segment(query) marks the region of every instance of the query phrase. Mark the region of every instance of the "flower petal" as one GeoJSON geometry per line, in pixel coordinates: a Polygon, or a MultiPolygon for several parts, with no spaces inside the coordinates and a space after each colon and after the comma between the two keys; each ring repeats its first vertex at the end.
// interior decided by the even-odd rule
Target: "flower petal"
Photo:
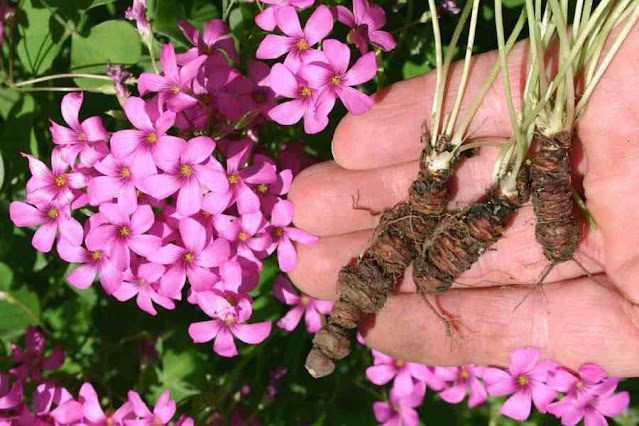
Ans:
{"type": "Polygon", "coordinates": [[[524,421],[530,416],[531,408],[531,396],[529,393],[522,391],[518,391],[509,398],[500,409],[500,413],[515,420],[524,421]]]}
{"type": "MultiPolygon", "coordinates": [[[[329,8],[324,5],[319,5],[309,18],[305,26],[304,31],[309,46],[313,46],[331,32],[333,28],[333,16],[329,8]]],[[[276,20],[277,18],[277,11],[276,13],[276,20]]]]}
{"type": "Polygon", "coordinates": [[[240,341],[249,344],[258,344],[262,342],[267,338],[271,331],[272,323],[268,321],[250,324],[236,324],[230,328],[232,332],[240,341]]]}
{"type": "Polygon", "coordinates": [[[219,355],[225,357],[233,357],[239,354],[238,353],[234,341],[233,336],[228,328],[224,327],[221,327],[218,333],[214,343],[213,350],[219,355]]]}
{"type": "Polygon", "coordinates": [[[181,158],[183,163],[193,165],[202,163],[210,157],[215,147],[215,143],[211,138],[204,136],[196,137],[188,141],[186,148],[182,154],[181,158]]]}
{"type": "Polygon", "coordinates": [[[374,103],[371,97],[351,87],[345,86],[338,86],[336,89],[336,93],[349,112],[354,115],[361,115],[368,111],[373,104],[374,103]]]}
{"type": "Polygon", "coordinates": [[[255,55],[256,59],[277,59],[291,50],[295,41],[289,37],[271,34],[268,34],[260,44],[255,55]]]}

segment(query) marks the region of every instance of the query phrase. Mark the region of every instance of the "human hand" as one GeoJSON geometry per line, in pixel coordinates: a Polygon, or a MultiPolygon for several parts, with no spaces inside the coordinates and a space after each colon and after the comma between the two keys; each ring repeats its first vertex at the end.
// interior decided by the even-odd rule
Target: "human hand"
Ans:
{"type": "MultiPolygon", "coordinates": [[[[438,296],[442,308],[458,319],[460,337],[452,341],[447,338],[445,327],[415,290],[410,269],[396,292],[375,319],[365,321],[364,334],[368,345],[399,359],[433,365],[457,365],[466,363],[507,366],[510,351],[527,345],[539,348],[545,357],[575,370],[585,362],[596,362],[614,376],[639,376],[639,79],[639,26],[635,26],[597,87],[577,125],[572,153],[574,186],[585,193],[587,206],[598,226],[595,231],[582,224],[582,238],[574,257],[595,277],[589,277],[577,263],[570,261],[557,265],[545,279],[542,294],[532,290],[548,264],[540,245],[535,240],[535,217],[530,203],[521,208],[502,238],[471,269],[458,278],[452,289],[438,296]]],[[[294,224],[321,237],[313,247],[298,246],[298,263],[289,276],[303,291],[317,298],[336,298],[335,287],[339,270],[366,248],[379,216],[353,206],[353,196],[359,205],[378,212],[407,198],[408,187],[417,175],[422,121],[429,117],[436,76],[432,73],[393,85],[375,96],[375,106],[363,116],[346,116],[335,131],[333,143],[334,162],[320,163],[302,172],[295,181],[288,197],[296,206],[294,224]]],[[[492,167],[499,149],[482,147],[477,155],[458,164],[452,188],[453,207],[467,206],[483,195],[491,183],[492,167]]],[[[499,77],[486,97],[469,130],[471,138],[507,138],[512,132],[499,77]]],[[[461,113],[470,106],[496,58],[495,51],[475,58],[461,113]]],[[[517,44],[509,56],[509,72],[513,93],[523,93],[526,75],[527,44],[517,44]]],[[[456,88],[461,72],[460,63],[452,69],[450,88],[456,88]]],[[[456,91],[449,89],[444,108],[451,110],[456,91]]]]}

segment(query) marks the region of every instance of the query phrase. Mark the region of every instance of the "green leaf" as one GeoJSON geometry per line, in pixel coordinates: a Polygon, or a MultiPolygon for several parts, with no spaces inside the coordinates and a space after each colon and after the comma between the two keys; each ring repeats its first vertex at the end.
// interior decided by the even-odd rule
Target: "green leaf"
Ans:
{"type": "Polygon", "coordinates": [[[214,3],[209,0],[189,0],[185,1],[163,0],[148,1],[149,9],[149,15],[153,22],[154,31],[170,38],[174,41],[178,41],[180,44],[185,45],[183,36],[178,26],[179,21],[186,20],[197,28],[201,30],[205,22],[211,19],[220,18],[220,12],[214,3]]]}
{"type": "Polygon", "coordinates": [[[198,357],[196,351],[188,351],[177,353],[168,349],[164,354],[162,358],[162,370],[158,372],[158,377],[160,384],[159,388],[154,391],[159,393],[168,388],[171,392],[171,397],[177,402],[189,396],[197,394],[200,392],[188,382],[187,378],[197,370],[198,357]]]}
{"type": "Polygon", "coordinates": [[[16,50],[21,63],[27,73],[34,75],[41,75],[51,67],[55,58],[57,57],[68,34],[62,24],[54,18],[52,11],[44,7],[36,0],[25,0],[21,9],[18,20],[18,29],[21,36],[16,50]]]}
{"type": "Polygon", "coordinates": [[[7,120],[11,110],[20,98],[20,92],[10,89],[0,89],[0,116],[5,120],[7,120]]]}
{"type": "MultiPolygon", "coordinates": [[[[87,38],[76,34],[72,36],[71,57],[71,65],[75,72],[104,74],[108,62],[125,65],[134,65],[141,59],[141,44],[139,36],[133,26],[125,21],[115,20],[110,20],[93,27],[87,38]]],[[[99,87],[105,85],[103,80],[76,79],[76,84],[82,87],[99,87]]]]}
{"type": "Polygon", "coordinates": [[[402,74],[404,79],[408,79],[416,76],[424,74],[428,69],[428,61],[421,64],[416,64],[410,61],[404,63],[402,70],[402,74]]]}
{"type": "Polygon", "coordinates": [[[5,264],[0,262],[0,291],[5,291],[5,292],[9,291],[10,286],[13,280],[13,273],[11,269],[5,264]]]}
{"type": "Polygon", "coordinates": [[[0,302],[0,338],[12,338],[21,335],[25,328],[30,325],[35,325],[39,323],[40,307],[37,295],[23,286],[12,292],[7,292],[0,302]]]}

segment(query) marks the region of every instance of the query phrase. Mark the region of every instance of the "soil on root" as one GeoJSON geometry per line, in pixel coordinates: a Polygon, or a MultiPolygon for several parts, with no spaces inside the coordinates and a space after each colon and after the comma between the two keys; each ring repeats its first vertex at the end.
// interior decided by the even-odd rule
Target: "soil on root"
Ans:
{"type": "Polygon", "coordinates": [[[371,246],[356,260],[342,269],[338,277],[337,290],[339,298],[327,320],[327,324],[315,335],[312,348],[306,360],[306,368],[312,376],[318,378],[331,374],[335,367],[334,361],[341,359],[350,353],[350,341],[349,330],[355,328],[362,315],[378,312],[384,305],[387,298],[425,241],[429,238],[446,208],[448,196],[448,181],[451,175],[449,170],[430,172],[427,162],[427,156],[422,152],[419,175],[409,189],[409,202],[400,203],[383,212],[371,246]]]}
{"type": "Polygon", "coordinates": [[[488,248],[502,237],[509,219],[513,214],[530,197],[529,174],[529,167],[523,167],[518,177],[517,194],[510,196],[502,194],[497,190],[491,191],[487,198],[472,205],[459,213],[442,220],[423,250],[414,261],[413,270],[413,276],[418,292],[424,296],[440,293],[451,287],[453,280],[471,267],[488,248]]]}
{"type": "Polygon", "coordinates": [[[549,137],[535,134],[534,139],[539,148],[533,159],[531,171],[532,187],[532,200],[537,221],[536,228],[536,239],[542,245],[546,258],[554,263],[562,262],[572,259],[579,240],[580,232],[573,213],[573,202],[571,190],[571,178],[570,151],[572,139],[572,132],[561,132],[549,137]]]}

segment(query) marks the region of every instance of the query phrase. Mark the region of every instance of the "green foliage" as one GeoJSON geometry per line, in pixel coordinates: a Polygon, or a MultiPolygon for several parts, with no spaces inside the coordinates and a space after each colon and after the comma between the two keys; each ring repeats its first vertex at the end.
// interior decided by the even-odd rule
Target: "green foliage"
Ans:
{"type": "MultiPolygon", "coordinates": [[[[132,66],[140,60],[142,47],[139,36],[134,28],[130,23],[120,20],[110,20],[92,27],[86,37],[76,34],[72,35],[71,48],[71,68],[74,72],[89,73],[103,73],[105,68],[108,63],[132,66]]],[[[85,79],[76,79],[76,84],[80,87],[96,87],[104,85],[105,81],[100,81],[85,79]]],[[[107,86],[112,86],[107,81],[107,86]]]]}
{"type": "MultiPolygon", "coordinates": [[[[36,254],[30,243],[34,230],[14,227],[9,220],[9,202],[23,199],[28,173],[26,160],[19,154],[26,151],[45,159],[52,149],[48,118],[61,123],[60,101],[64,93],[17,91],[9,85],[45,75],[73,72],[104,74],[106,62],[126,65],[136,73],[151,67],[148,53],[135,30],[135,24],[122,19],[130,0],[21,0],[15,21],[13,69],[10,83],[7,66],[1,71],[0,102],[0,340],[0,347],[7,348],[10,341],[18,341],[27,325],[40,325],[46,332],[47,340],[65,347],[69,358],[56,378],[75,393],[83,381],[90,381],[117,406],[126,396],[126,390],[135,389],[151,402],[164,390],[169,388],[181,411],[196,417],[198,426],[217,412],[225,418],[236,412],[257,418],[265,425],[346,425],[375,424],[370,404],[387,397],[388,388],[376,387],[366,380],[364,370],[372,362],[369,350],[357,344],[353,354],[339,364],[336,374],[318,381],[311,378],[302,366],[312,338],[301,325],[290,334],[274,326],[271,336],[260,346],[239,345],[240,356],[229,360],[213,354],[210,344],[195,345],[187,334],[189,324],[209,318],[184,302],[174,311],[162,311],[154,318],[139,310],[133,300],[123,304],[106,296],[97,283],[88,290],[76,290],[64,280],[73,269],[54,254],[36,254]],[[278,387],[276,399],[268,399],[267,388],[270,373],[279,366],[289,370],[278,387]],[[139,349],[142,342],[156,341],[157,358],[149,357],[139,349]],[[241,396],[240,388],[250,384],[250,394],[241,396]]],[[[148,0],[149,13],[157,40],[152,48],[156,57],[163,42],[171,41],[182,51],[189,46],[176,24],[184,19],[201,29],[205,21],[226,15],[241,59],[240,69],[245,70],[264,34],[253,22],[259,5],[234,0],[148,0]]],[[[382,86],[422,74],[433,68],[434,58],[427,2],[415,0],[379,0],[387,14],[387,26],[399,43],[393,52],[381,55],[382,86]]],[[[425,424],[515,424],[497,415],[500,399],[473,411],[462,404],[455,406],[441,402],[431,391],[419,413],[425,424]]],[[[346,109],[336,106],[328,129],[316,135],[304,136],[300,125],[284,127],[268,123],[260,130],[265,152],[275,152],[281,142],[303,138],[309,152],[322,161],[330,158],[331,135],[346,109]]],[[[255,298],[253,319],[276,321],[289,309],[270,296],[273,282],[280,271],[274,258],[266,260],[257,288],[250,295],[255,298]]],[[[86,92],[81,118],[101,114],[109,131],[125,126],[122,109],[114,96],[86,92]]],[[[495,49],[492,2],[485,2],[481,12],[475,51],[480,52],[495,49]]],[[[26,88],[84,87],[101,89],[106,82],[81,78],[41,82],[26,88]]],[[[516,20],[522,0],[507,0],[506,25],[510,25],[516,20]]],[[[442,14],[443,40],[449,40],[457,17],[442,14]]],[[[639,414],[634,409],[615,422],[621,425],[637,424],[639,414]]],[[[550,417],[537,415],[527,424],[557,424],[550,417]]],[[[333,37],[345,40],[347,29],[336,22],[333,37]]],[[[623,385],[637,397],[639,390],[634,381],[623,385]]],[[[351,1],[329,1],[325,4],[351,6],[351,1]]],[[[9,48],[5,40],[2,61],[8,61],[9,48]]],[[[376,90],[374,82],[366,86],[370,93],[376,90]]],[[[310,10],[301,13],[305,20],[310,10]]]]}

